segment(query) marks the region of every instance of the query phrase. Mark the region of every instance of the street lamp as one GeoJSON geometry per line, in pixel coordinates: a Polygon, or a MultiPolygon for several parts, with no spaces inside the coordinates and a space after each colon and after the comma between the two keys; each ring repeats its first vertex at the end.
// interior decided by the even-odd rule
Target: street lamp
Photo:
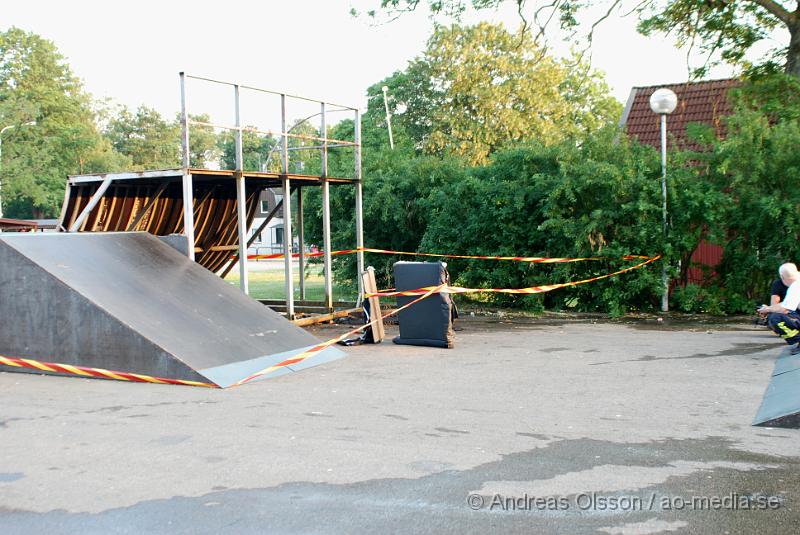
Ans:
{"type": "Polygon", "coordinates": [[[384,101],[387,124],[389,133],[389,137],[390,147],[393,151],[394,147],[393,138],[391,123],[391,116],[388,105],[388,86],[384,85],[382,88],[384,101]]]}
{"type": "Polygon", "coordinates": [[[0,129],[0,218],[4,217],[3,216],[2,203],[2,198],[1,194],[2,190],[2,135],[5,131],[13,128],[17,126],[32,126],[36,124],[36,121],[30,121],[19,125],[9,125],[0,129]]]}
{"type": "MultiPolygon", "coordinates": [[[[655,91],[651,96],[649,101],[652,112],[661,115],[661,144],[662,166],[662,201],[663,231],[665,243],[667,236],[667,187],[666,183],[667,177],[667,116],[674,111],[677,105],[677,97],[675,93],[669,89],[662,88],[655,91]]],[[[669,309],[669,285],[668,272],[666,258],[662,260],[662,311],[666,313],[669,309]]]]}

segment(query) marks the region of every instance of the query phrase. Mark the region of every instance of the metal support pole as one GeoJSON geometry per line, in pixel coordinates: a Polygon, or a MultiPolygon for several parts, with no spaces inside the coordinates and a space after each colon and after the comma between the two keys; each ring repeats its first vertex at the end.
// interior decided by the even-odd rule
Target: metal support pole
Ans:
{"type": "MultiPolygon", "coordinates": [[[[662,207],[663,225],[663,233],[665,248],[668,236],[667,192],[667,113],[661,113],[661,138],[662,172],[662,197],[663,203],[662,207]]],[[[666,256],[662,259],[662,312],[669,312],[669,282],[667,261],[666,256]]]]}
{"type": "Polygon", "coordinates": [[[293,275],[292,268],[292,243],[293,239],[292,232],[291,193],[290,179],[284,174],[283,181],[283,191],[284,197],[283,210],[284,232],[284,252],[285,274],[286,307],[288,319],[294,319],[293,275]]]}
{"type": "Polygon", "coordinates": [[[304,241],[304,229],[303,206],[303,202],[302,187],[297,187],[297,221],[298,247],[299,290],[299,296],[301,300],[305,300],[305,283],[304,272],[305,264],[304,241]]]}
{"type": "Polygon", "coordinates": [[[235,105],[235,125],[237,129],[235,133],[236,184],[237,202],[237,219],[238,241],[239,248],[238,255],[240,282],[240,288],[245,294],[249,294],[248,265],[247,255],[246,196],[245,180],[243,174],[243,160],[242,133],[240,113],[240,96],[239,85],[234,85],[235,105]]]}
{"type": "Polygon", "coordinates": [[[180,76],[181,104],[182,150],[182,165],[185,169],[190,167],[189,131],[189,126],[187,102],[185,73],[181,71],[180,76]]]}
{"type": "Polygon", "coordinates": [[[360,274],[364,272],[365,268],[363,246],[364,248],[363,231],[362,174],[361,163],[361,134],[360,113],[357,109],[355,112],[354,135],[354,141],[356,144],[354,148],[354,177],[356,180],[355,202],[356,232],[356,244],[358,249],[357,256],[357,265],[359,285],[359,303],[363,295],[363,285],[360,274]]]}
{"type": "MultiPolygon", "coordinates": [[[[332,280],[331,251],[331,229],[330,206],[329,183],[327,179],[328,167],[328,157],[327,142],[323,140],[323,146],[321,156],[322,203],[323,243],[323,256],[325,297],[325,306],[328,312],[333,312],[333,307],[332,280]]],[[[321,137],[327,138],[326,114],[325,103],[321,103],[321,137]]]]}
{"type": "Polygon", "coordinates": [[[281,152],[283,191],[284,250],[285,272],[286,307],[287,315],[288,319],[294,319],[293,275],[292,272],[292,240],[291,191],[290,179],[288,177],[289,161],[286,106],[286,95],[281,93],[281,131],[282,135],[281,144],[281,152]]]}
{"type": "Polygon", "coordinates": [[[0,218],[3,218],[2,199],[1,193],[2,191],[2,133],[10,127],[4,127],[0,132],[0,218]]]}
{"type": "Polygon", "coordinates": [[[187,255],[191,260],[195,261],[195,246],[193,196],[193,179],[191,173],[185,170],[182,179],[183,214],[184,228],[184,233],[187,239],[187,255]]]}
{"type": "Polygon", "coordinates": [[[182,144],[182,164],[183,168],[182,185],[184,233],[187,239],[187,255],[191,260],[195,261],[195,246],[193,202],[193,183],[192,176],[190,172],[189,129],[188,114],[185,78],[185,73],[180,72],[181,104],[182,144]]]}
{"type": "Polygon", "coordinates": [[[391,121],[391,114],[389,110],[388,101],[388,89],[387,85],[382,87],[385,109],[385,113],[389,135],[390,149],[394,149],[393,137],[391,121]]]}
{"type": "Polygon", "coordinates": [[[329,182],[325,178],[322,184],[323,245],[324,253],[323,257],[325,297],[325,306],[329,311],[333,311],[332,273],[331,257],[330,253],[331,249],[331,229],[330,206],[330,197],[329,182]]]}

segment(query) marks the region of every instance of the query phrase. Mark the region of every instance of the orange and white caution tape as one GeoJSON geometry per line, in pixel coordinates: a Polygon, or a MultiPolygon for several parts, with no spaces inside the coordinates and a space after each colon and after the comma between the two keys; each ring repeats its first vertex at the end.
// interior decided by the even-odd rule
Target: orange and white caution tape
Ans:
{"type": "MultiPolygon", "coordinates": [[[[599,257],[579,257],[575,258],[563,257],[537,257],[515,256],[493,256],[463,255],[432,253],[411,252],[366,248],[360,248],[355,250],[360,251],[383,254],[444,258],[493,260],[510,261],[533,263],[570,263],[575,262],[605,260],[599,257]]],[[[628,255],[621,258],[625,260],[636,259],[643,259],[648,257],[635,255],[628,255]]]]}
{"type": "MultiPolygon", "coordinates": [[[[601,257],[579,257],[575,258],[563,257],[537,257],[515,256],[493,256],[463,255],[432,253],[400,251],[361,247],[360,248],[332,251],[329,255],[334,256],[352,254],[359,252],[382,254],[443,258],[512,261],[534,263],[567,263],[589,261],[606,260],[601,257]]],[[[256,260],[279,259],[284,258],[284,253],[265,255],[248,255],[248,260],[256,260]]],[[[316,258],[324,256],[324,252],[318,251],[304,254],[304,258],[316,258]]],[[[644,259],[649,257],[638,255],[627,255],[622,257],[623,260],[644,259]]],[[[300,253],[293,253],[291,258],[298,258],[300,253]]]]}
{"type": "MultiPolygon", "coordinates": [[[[462,294],[477,293],[536,294],[579,285],[615,276],[638,269],[659,259],[660,255],[649,258],[630,254],[623,259],[638,259],[647,258],[644,262],[610,273],[578,281],[516,289],[493,288],[489,289],[456,287],[445,284],[403,291],[384,291],[365,294],[365,297],[418,296],[419,297],[379,318],[339,336],[314,346],[283,361],[255,373],[239,381],[231,386],[239,386],[284,367],[301,362],[338,342],[406,309],[436,293],[462,294]]],[[[0,355],[0,364],[15,367],[27,368],[46,372],[70,374],[86,377],[103,378],[124,381],[217,388],[216,384],[193,381],[156,377],[140,374],[33,360],[0,355]]],[[[489,257],[433,254],[434,253],[412,253],[363,248],[355,250],[336,251],[330,254],[350,254],[357,251],[444,257],[507,260],[526,262],[573,262],[587,260],[599,260],[599,258],[551,258],[529,257],[489,257]]],[[[254,255],[254,257],[279,258],[283,255],[254,255]]],[[[312,253],[308,256],[320,256],[324,253],[312,253]]]]}
{"type": "Polygon", "coordinates": [[[33,369],[45,372],[71,374],[85,377],[102,378],[124,381],[204,387],[211,388],[220,388],[215,384],[193,381],[155,377],[141,374],[78,366],[60,363],[44,362],[31,359],[14,358],[0,355],[0,364],[9,366],[33,369]]]}
{"type": "Polygon", "coordinates": [[[365,298],[373,297],[404,296],[419,296],[418,298],[394,310],[379,318],[339,336],[317,345],[292,357],[258,372],[232,385],[239,386],[259,377],[270,373],[283,367],[298,363],[311,357],[315,354],[336,343],[406,309],[436,293],[473,293],[486,292],[528,294],[544,293],[565,287],[574,286],[611,277],[638,269],[659,259],[659,255],[633,266],[611,273],[602,275],[579,281],[519,289],[475,289],[452,287],[444,284],[407,291],[379,292],[365,294],[365,298]]]}
{"type": "MultiPolygon", "coordinates": [[[[260,260],[279,259],[284,258],[284,253],[277,253],[275,254],[262,255],[264,254],[249,255],[247,256],[248,260],[260,260]]],[[[348,249],[344,250],[332,251],[329,255],[334,256],[358,253],[360,249],[348,249]]],[[[324,252],[319,251],[317,252],[304,253],[304,258],[315,258],[324,256],[324,252]]],[[[299,258],[299,253],[292,253],[292,258],[299,258]]]]}
{"type": "Polygon", "coordinates": [[[239,381],[231,386],[239,386],[259,377],[270,373],[283,367],[301,362],[344,339],[386,319],[436,293],[447,285],[443,284],[442,285],[434,287],[416,299],[401,307],[391,311],[379,318],[371,321],[337,337],[321,343],[307,350],[281,362],[255,373],[239,381]]]}
{"type": "MultiPolygon", "coordinates": [[[[607,274],[572,282],[554,284],[515,289],[495,288],[486,289],[484,288],[468,288],[452,286],[438,287],[438,292],[453,294],[484,293],[529,294],[534,294],[543,293],[566,287],[575,286],[615,276],[638,269],[659,259],[662,256],[658,255],[636,265],[607,274]]],[[[435,287],[424,287],[416,289],[401,291],[384,291],[372,293],[366,293],[364,298],[375,297],[414,296],[423,294],[435,287]]]]}

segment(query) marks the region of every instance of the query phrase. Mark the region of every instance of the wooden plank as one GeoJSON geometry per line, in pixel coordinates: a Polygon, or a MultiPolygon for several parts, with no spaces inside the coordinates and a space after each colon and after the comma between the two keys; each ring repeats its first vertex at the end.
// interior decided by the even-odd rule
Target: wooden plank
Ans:
{"type": "Polygon", "coordinates": [[[348,315],[359,312],[362,309],[354,308],[353,309],[337,311],[331,313],[312,316],[293,320],[294,325],[302,326],[306,326],[324,322],[332,321],[338,318],[350,316],[348,315]]]}
{"type": "Polygon", "coordinates": [[[153,206],[165,190],[169,184],[168,182],[163,182],[148,200],[146,204],[136,216],[133,222],[127,227],[126,231],[134,231],[141,221],[149,212],[153,206]]]}
{"type": "MultiPolygon", "coordinates": [[[[384,325],[381,314],[380,302],[378,297],[374,296],[368,298],[370,314],[369,320],[372,321],[379,318],[381,320],[373,323],[371,327],[373,339],[375,343],[380,343],[385,337],[384,325]]],[[[370,293],[375,293],[378,291],[375,277],[374,268],[371,266],[361,273],[362,286],[365,294],[370,293]]]]}

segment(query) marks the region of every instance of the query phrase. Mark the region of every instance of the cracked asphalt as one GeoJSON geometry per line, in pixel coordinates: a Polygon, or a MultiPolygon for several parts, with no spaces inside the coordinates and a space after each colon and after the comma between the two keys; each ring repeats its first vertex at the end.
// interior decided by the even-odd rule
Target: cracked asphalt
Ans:
{"type": "MultiPolygon", "coordinates": [[[[767,330],[746,324],[710,325],[523,320],[466,318],[451,350],[383,344],[345,348],[348,358],[297,373],[224,391],[0,372],[0,533],[485,533],[492,530],[513,533],[796,533],[800,522],[800,431],[750,426],[784,344],[767,330]]],[[[320,338],[330,338],[345,327],[332,325],[312,329],[320,338]]]]}

